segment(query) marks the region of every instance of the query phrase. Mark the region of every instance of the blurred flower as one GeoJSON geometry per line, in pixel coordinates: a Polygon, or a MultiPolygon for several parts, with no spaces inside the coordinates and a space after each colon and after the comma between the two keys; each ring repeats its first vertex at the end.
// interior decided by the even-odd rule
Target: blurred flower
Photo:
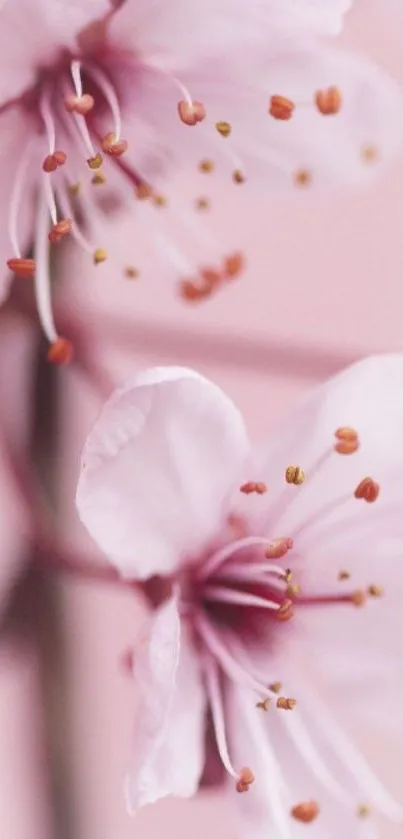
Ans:
{"type": "MultiPolygon", "coordinates": [[[[204,241],[204,231],[198,215],[208,209],[210,186],[220,172],[237,189],[256,183],[270,190],[278,186],[296,191],[317,186],[365,180],[400,142],[401,95],[392,81],[366,61],[320,47],[310,39],[338,32],[349,2],[332,0],[326,3],[267,0],[248,3],[230,0],[195,4],[179,0],[172,2],[131,0],[111,6],[104,0],[77,2],[8,0],[1,6],[0,61],[0,110],[2,199],[0,213],[3,259],[19,278],[35,278],[36,305],[43,330],[50,344],[49,359],[58,364],[71,360],[73,344],[59,336],[52,309],[50,290],[49,249],[72,236],[97,266],[107,259],[105,220],[112,212],[133,212],[139,238],[151,240],[151,266],[157,257],[176,268],[181,295],[188,301],[202,300],[242,271],[245,257],[238,249],[223,255],[218,242],[212,260],[204,263],[187,254],[164,232],[165,216],[178,215],[185,226],[191,226],[195,242],[204,241]],[[180,196],[163,194],[166,173],[171,166],[184,168],[195,192],[190,206],[180,202],[180,196]]],[[[109,243],[121,271],[128,279],[139,276],[139,265],[120,265],[118,242],[109,243]]],[[[8,293],[9,277],[2,280],[2,298],[8,293]]]]}
{"type": "Polygon", "coordinates": [[[369,813],[372,808],[401,821],[403,812],[371,772],[358,750],[333,720],[342,680],[350,674],[360,685],[359,714],[370,704],[379,710],[400,667],[401,610],[398,579],[403,543],[400,491],[403,421],[403,355],[372,357],[353,366],[314,390],[267,446],[251,449],[240,412],[219,388],[189,369],[155,368],[135,376],[111,397],[90,434],[84,450],[77,500],[79,513],[88,530],[127,581],[164,578],[172,587],[155,612],[134,653],[134,670],[140,695],[133,763],[126,787],[128,807],[133,810],[167,795],[189,796],[197,792],[206,759],[204,738],[207,711],[212,717],[218,753],[235,789],[249,792],[240,802],[249,835],[287,837],[297,833],[301,822],[314,822],[314,836],[374,835],[369,813]],[[313,686],[319,673],[330,692],[330,703],[321,701],[313,686]]]}

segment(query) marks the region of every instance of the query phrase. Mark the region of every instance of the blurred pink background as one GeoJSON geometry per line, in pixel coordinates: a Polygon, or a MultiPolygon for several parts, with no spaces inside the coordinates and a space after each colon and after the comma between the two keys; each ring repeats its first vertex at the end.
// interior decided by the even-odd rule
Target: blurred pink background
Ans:
{"type": "MultiPolygon", "coordinates": [[[[216,200],[216,237],[246,249],[249,268],[242,280],[201,307],[187,308],[174,296],[171,284],[156,276],[146,283],[124,283],[107,268],[101,273],[88,272],[80,253],[70,255],[61,293],[76,316],[84,318],[94,349],[117,382],[136,366],[175,362],[197,367],[225,388],[245,413],[252,438],[266,436],[300,392],[357,357],[377,351],[402,350],[403,272],[403,156],[373,188],[358,193],[305,197],[295,202],[256,198],[246,189],[242,212],[231,213],[231,195],[222,193],[216,200]],[[105,324],[123,313],[127,324],[126,343],[105,324]]],[[[128,762],[135,698],[132,685],[119,664],[119,657],[134,639],[141,617],[141,604],[131,595],[68,578],[33,575],[22,589],[19,605],[30,631],[17,636],[8,626],[0,650],[0,823],[2,835],[15,839],[162,839],[168,837],[201,839],[210,832],[225,839],[235,836],[233,817],[220,797],[206,793],[193,802],[166,801],[141,813],[134,821],[125,814],[121,782],[128,762]]],[[[63,517],[60,525],[67,540],[96,555],[76,519],[74,500],[81,445],[99,409],[99,396],[72,372],[62,370],[58,383],[62,404],[57,445],[43,451],[59,480],[53,490],[63,517]]],[[[344,41],[372,56],[403,83],[403,12],[394,1],[358,0],[348,18],[344,41]]],[[[359,742],[391,789],[398,793],[403,766],[402,743],[390,742],[377,731],[359,731],[359,742]]],[[[24,546],[4,511],[2,558],[17,572],[23,561],[24,546]]],[[[18,358],[21,368],[14,390],[4,369],[0,373],[7,399],[14,403],[25,378],[29,379],[29,337],[24,357],[18,358]]],[[[131,220],[116,233],[126,249],[131,220]]],[[[21,405],[21,427],[13,432],[24,438],[24,409],[21,405]]],[[[385,826],[384,839],[395,834],[385,826]]]]}

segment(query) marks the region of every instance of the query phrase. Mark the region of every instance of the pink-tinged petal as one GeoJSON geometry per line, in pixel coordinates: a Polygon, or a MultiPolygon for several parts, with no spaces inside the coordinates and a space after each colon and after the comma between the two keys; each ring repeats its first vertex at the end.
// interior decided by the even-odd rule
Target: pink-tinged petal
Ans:
{"type": "Polygon", "coordinates": [[[113,17],[109,29],[111,41],[131,49],[146,62],[177,69],[214,54],[221,54],[223,49],[259,43],[267,48],[276,43],[279,34],[304,36],[313,35],[335,34],[340,31],[343,15],[349,6],[348,0],[328,0],[324,3],[319,0],[315,2],[296,0],[267,0],[263,3],[258,0],[253,0],[247,6],[240,0],[205,0],[204,4],[190,3],[186,0],[171,0],[170,4],[162,0],[126,0],[113,17]]]}
{"type": "Polygon", "coordinates": [[[135,649],[135,674],[139,700],[136,729],[133,747],[133,760],[131,769],[126,781],[126,801],[130,812],[170,794],[188,798],[196,792],[204,765],[204,723],[205,701],[197,658],[186,638],[181,637],[180,621],[175,600],[173,597],[152,616],[150,632],[135,649]]]}
{"type": "Polygon", "coordinates": [[[228,492],[237,476],[248,451],[248,442],[242,417],[228,397],[216,386],[190,369],[169,367],[153,369],[130,379],[106,404],[86,443],[77,496],[78,513],[94,539],[125,577],[145,579],[156,574],[171,574],[183,558],[195,557],[203,546],[215,535],[228,492]]]}
{"type": "Polygon", "coordinates": [[[35,83],[37,72],[57,60],[63,48],[74,50],[76,46],[76,38],[82,29],[109,11],[110,7],[108,0],[35,0],[35,4],[28,0],[5,0],[0,6],[0,105],[9,99],[16,97],[35,83]]]}
{"type": "MultiPolygon", "coordinates": [[[[0,113],[0,134],[1,138],[0,155],[0,173],[1,191],[0,214],[0,305],[8,295],[12,276],[6,265],[8,259],[17,256],[13,251],[13,247],[9,233],[9,224],[11,212],[12,195],[17,172],[27,148],[27,132],[29,128],[29,123],[22,109],[15,107],[0,113]]],[[[25,250],[30,244],[29,235],[33,228],[33,178],[29,166],[24,181],[22,206],[17,215],[17,225],[19,245],[24,256],[25,250]]],[[[23,279],[17,278],[17,282],[31,282],[23,279]]]]}

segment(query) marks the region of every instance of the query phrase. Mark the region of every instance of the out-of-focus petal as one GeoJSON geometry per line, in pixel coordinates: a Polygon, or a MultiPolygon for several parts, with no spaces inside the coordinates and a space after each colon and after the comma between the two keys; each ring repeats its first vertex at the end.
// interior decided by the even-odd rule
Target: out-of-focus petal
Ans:
{"type": "Polygon", "coordinates": [[[220,54],[227,48],[259,43],[267,48],[274,44],[280,35],[302,36],[335,34],[340,31],[343,15],[350,5],[349,0],[314,0],[284,0],[280,3],[276,0],[254,0],[246,5],[240,0],[207,0],[201,4],[178,0],[167,3],[162,0],[126,0],[111,20],[109,31],[112,42],[131,49],[144,60],[168,68],[179,68],[215,54],[220,54]]]}
{"type": "Polygon", "coordinates": [[[135,652],[135,673],[138,689],[139,702],[131,771],[126,780],[126,799],[129,810],[133,811],[170,794],[187,798],[196,792],[204,764],[204,718],[205,702],[197,658],[191,650],[186,638],[181,637],[179,616],[174,597],[159,609],[153,616],[149,635],[142,640],[135,652]]]}
{"type": "Polygon", "coordinates": [[[37,0],[33,3],[29,0],[5,0],[0,6],[0,104],[21,94],[25,89],[33,86],[38,71],[49,65],[59,57],[62,48],[75,49],[77,36],[83,28],[106,13],[111,8],[107,0],[37,0]]]}
{"type": "Polygon", "coordinates": [[[228,397],[215,385],[187,368],[156,368],[134,377],[112,396],[90,434],[83,453],[83,465],[77,493],[77,505],[82,520],[95,540],[125,577],[144,579],[156,574],[171,574],[183,559],[194,557],[215,534],[222,514],[223,504],[248,452],[248,443],[242,417],[228,397]]]}

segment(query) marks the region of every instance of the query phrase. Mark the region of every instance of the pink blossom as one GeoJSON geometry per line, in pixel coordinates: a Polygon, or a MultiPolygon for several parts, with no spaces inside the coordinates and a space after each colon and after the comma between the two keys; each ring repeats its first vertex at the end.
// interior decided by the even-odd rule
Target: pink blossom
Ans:
{"type": "MultiPolygon", "coordinates": [[[[3,260],[23,283],[34,276],[36,303],[42,327],[50,344],[49,359],[59,364],[69,361],[73,347],[59,335],[51,304],[49,258],[51,248],[56,254],[62,240],[73,238],[97,266],[107,260],[104,220],[113,212],[133,212],[135,236],[149,241],[151,252],[158,251],[177,273],[181,293],[187,300],[201,299],[243,270],[242,253],[217,254],[215,265],[206,265],[186,256],[165,231],[165,218],[178,213],[185,225],[192,225],[197,242],[204,233],[197,215],[203,206],[200,191],[221,174],[236,190],[259,185],[267,192],[277,188],[296,192],[311,187],[366,181],[400,143],[401,99],[395,83],[369,62],[319,45],[312,39],[339,31],[347,0],[245,2],[230,0],[202,3],[131,0],[111,6],[104,0],[76,0],[67,4],[58,0],[7,0],[0,7],[0,107],[2,199],[0,223],[3,260]],[[180,195],[163,195],[166,171],[172,167],[183,168],[195,189],[192,207],[180,205],[180,195]],[[290,98],[290,119],[273,117],[272,96],[290,98]],[[318,94],[326,99],[329,88],[336,88],[341,107],[331,111],[318,106],[318,94]]],[[[111,242],[111,254],[121,273],[135,277],[138,267],[122,265],[117,243],[111,242]]],[[[2,277],[1,296],[6,297],[10,275],[2,277]]]]}
{"type": "Polygon", "coordinates": [[[190,369],[155,368],[131,377],[107,402],[85,445],[77,496],[78,513],[94,539],[125,579],[155,584],[164,578],[171,591],[155,611],[135,651],[134,666],[139,702],[131,769],[126,782],[127,803],[130,811],[170,794],[187,797],[197,792],[206,762],[205,737],[207,711],[213,721],[216,749],[230,780],[230,789],[249,792],[238,800],[246,836],[299,836],[300,822],[312,820],[312,836],[375,836],[368,808],[402,822],[403,810],[391,798],[333,716],[336,711],[354,720],[354,708],[362,718],[369,709],[382,729],[383,709],[390,699],[392,723],[401,727],[397,705],[402,686],[400,567],[403,543],[402,507],[400,487],[403,446],[403,355],[384,355],[362,360],[314,390],[274,434],[268,444],[251,448],[241,413],[218,387],[190,369]]]}

